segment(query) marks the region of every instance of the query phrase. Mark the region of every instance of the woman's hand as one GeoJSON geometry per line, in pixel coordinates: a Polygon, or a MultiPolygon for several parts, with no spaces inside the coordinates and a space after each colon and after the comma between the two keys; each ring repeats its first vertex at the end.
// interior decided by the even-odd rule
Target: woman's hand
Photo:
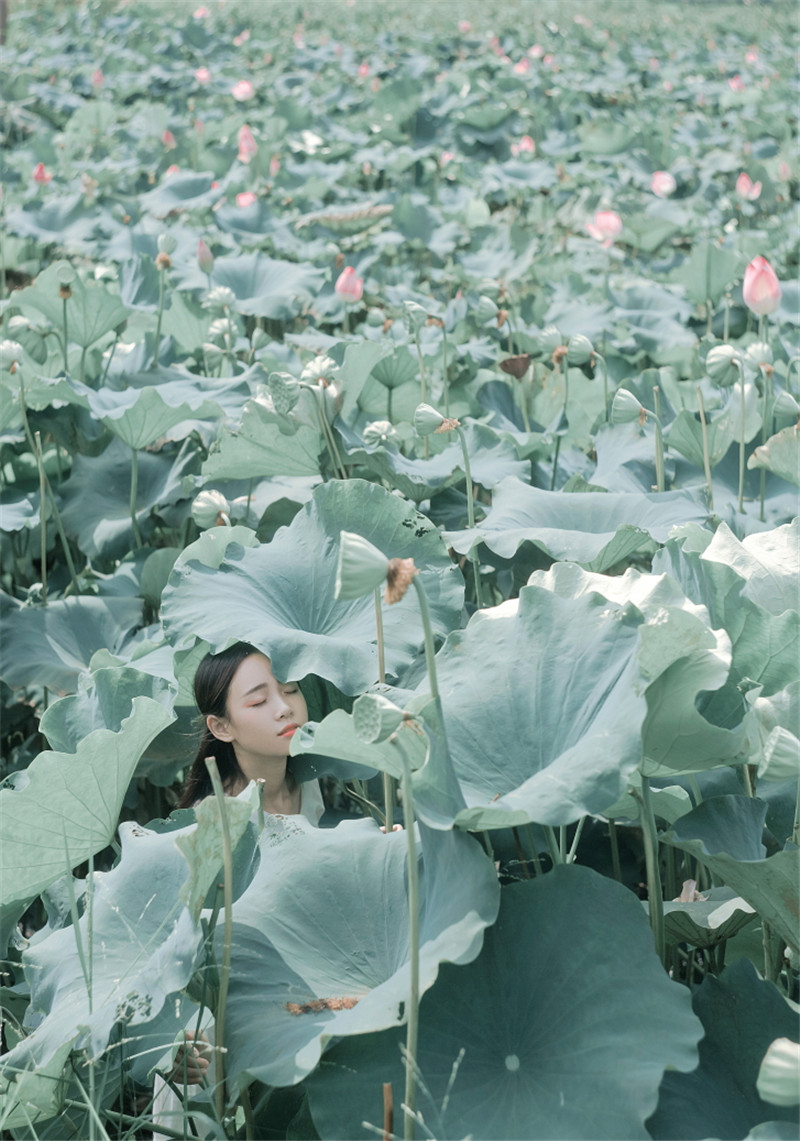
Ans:
{"type": "Polygon", "coordinates": [[[169,1076],[173,1082],[189,1085],[196,1085],[202,1083],[207,1073],[210,1063],[212,1049],[205,1035],[201,1032],[195,1041],[195,1035],[191,1032],[186,1032],[187,1043],[178,1048],[172,1070],[169,1076]],[[190,1047],[190,1043],[196,1041],[196,1044],[190,1047]]]}
{"type": "MultiPolygon", "coordinates": [[[[398,832],[403,830],[403,826],[397,822],[393,827],[392,832],[398,832]]],[[[380,829],[383,833],[386,833],[386,826],[381,824],[380,829]]]]}

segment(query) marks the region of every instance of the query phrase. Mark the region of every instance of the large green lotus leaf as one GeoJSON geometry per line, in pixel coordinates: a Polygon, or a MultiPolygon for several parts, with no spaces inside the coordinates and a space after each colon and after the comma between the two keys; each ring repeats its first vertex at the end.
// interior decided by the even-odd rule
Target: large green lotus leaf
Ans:
{"type": "Polygon", "coordinates": [[[756,911],[729,888],[712,888],[703,894],[701,899],[696,901],[668,901],[664,902],[665,935],[668,942],[673,943],[687,942],[696,947],[707,948],[715,946],[731,937],[754,919],[756,911]]]}
{"type": "Polygon", "coordinates": [[[18,789],[0,788],[0,840],[4,857],[2,948],[28,902],[66,872],[106,846],[113,835],[121,805],[137,763],[147,744],[171,721],[173,715],[156,700],[139,695],[132,700],[128,717],[122,721],[119,732],[98,728],[85,737],[74,753],[42,752],[26,770],[27,783],[18,789]]]}
{"type": "Polygon", "coordinates": [[[743,593],[745,597],[771,614],[778,615],[789,609],[800,610],[800,518],[791,522],[769,531],[761,531],[745,536],[741,542],[724,522],[720,523],[711,541],[700,557],[704,560],[723,564],[734,570],[744,581],[743,593]]]}
{"type": "Polygon", "coordinates": [[[341,382],[344,398],[341,412],[342,418],[348,418],[355,408],[362,390],[367,380],[388,356],[392,350],[388,344],[380,344],[365,341],[354,343],[342,342],[330,348],[329,355],[340,365],[336,383],[341,382]]]}
{"type": "Polygon", "coordinates": [[[726,630],[733,647],[733,662],[729,683],[720,693],[721,700],[715,710],[715,720],[719,725],[741,721],[742,707],[741,695],[736,687],[746,678],[750,689],[754,683],[762,685],[764,697],[777,692],[796,677],[800,646],[800,614],[795,610],[787,610],[780,614],[772,614],[746,597],[746,582],[732,566],[704,557],[707,535],[703,532],[697,534],[691,529],[664,545],[653,559],[653,572],[667,572],[679,583],[689,598],[704,605],[708,611],[712,627],[726,630]]]}
{"type": "Polygon", "coordinates": [[[531,542],[554,559],[576,561],[591,570],[604,571],[638,550],[652,550],[655,542],[665,542],[673,525],[704,520],[708,514],[700,493],[687,490],[657,494],[609,493],[602,495],[583,493],[564,494],[534,488],[510,476],[496,487],[492,506],[485,518],[475,529],[446,533],[445,540],[461,554],[467,555],[482,543],[501,558],[512,559],[522,542],[531,542]]]}
{"type": "Polygon", "coordinates": [[[595,592],[619,605],[634,604],[647,619],[640,631],[639,663],[643,675],[647,680],[647,716],[642,727],[642,771],[651,777],[698,771],[715,766],[738,755],[747,742],[744,724],[728,729],[709,722],[697,707],[698,695],[720,689],[727,680],[731,664],[731,644],[726,632],[710,630],[706,608],[688,600],[676,582],[667,575],[645,574],[630,568],[621,576],[607,576],[583,570],[575,564],[556,563],[548,572],[534,572],[528,582],[552,590],[565,599],[595,592]]]}
{"type": "Polygon", "coordinates": [[[288,321],[301,313],[312,302],[324,283],[325,273],[309,263],[297,263],[272,259],[258,252],[235,257],[216,259],[211,281],[214,286],[227,286],[236,296],[235,310],[240,313],[288,321]]]}
{"type": "Polygon", "coordinates": [[[694,244],[692,251],[675,275],[676,279],[684,283],[688,297],[697,304],[717,303],[739,273],[740,257],[735,251],[721,247],[714,242],[707,241],[694,244]]]}
{"type": "Polygon", "coordinates": [[[170,686],[166,680],[127,666],[100,668],[94,672],[79,675],[77,694],[64,697],[49,706],[41,717],[39,728],[53,750],[64,753],[76,753],[82,740],[95,730],[102,728],[117,732],[121,730],[123,721],[129,716],[133,699],[137,696],[145,696],[162,704],[168,711],[172,710],[176,686],[170,686]]]}
{"type": "Polygon", "coordinates": [[[136,598],[86,596],[72,597],[34,606],[19,606],[2,595],[4,636],[0,642],[0,675],[11,687],[45,685],[55,693],[73,692],[76,688],[78,675],[87,668],[94,652],[104,647],[119,648],[132,629],[142,622],[141,600],[136,598]]]}
{"type": "MultiPolygon", "coordinates": [[[[65,530],[76,537],[81,550],[89,556],[122,557],[133,545],[133,533],[130,514],[131,450],[122,440],[114,440],[99,457],[75,456],[70,476],[59,489],[65,505],[61,512],[65,530]]],[[[152,512],[194,493],[194,479],[188,473],[194,457],[190,451],[185,451],[176,457],[161,453],[142,452],[138,457],[137,520],[143,537],[153,530],[152,512]]]]}
{"type": "Polygon", "coordinates": [[[769,925],[793,948],[800,948],[800,899],[796,888],[800,878],[800,850],[791,847],[767,857],[761,839],[768,806],[762,800],[738,796],[727,795],[710,798],[678,820],[668,832],[661,836],[663,842],[690,853],[752,906],[769,925]]]}
{"type": "MultiPolygon", "coordinates": [[[[359,480],[330,483],[316,488],[312,500],[267,544],[244,547],[237,537],[238,528],[205,541],[215,547],[211,566],[196,543],[185,550],[178,560],[162,597],[162,616],[165,632],[180,648],[192,645],[199,636],[216,652],[238,639],[250,641],[270,656],[276,677],[290,679],[315,674],[332,682],[345,694],[359,693],[378,680],[374,600],[372,594],[350,601],[337,601],[334,596],[340,531],[360,533],[390,558],[414,557],[427,595],[435,631],[442,636],[460,622],[464,579],[450,560],[437,529],[409,505],[378,486],[359,480]]],[[[424,643],[415,590],[409,590],[403,601],[383,609],[387,672],[397,675],[417,657],[424,643]]]]}
{"type": "Polygon", "coordinates": [[[587,813],[599,813],[622,794],[641,757],[641,725],[646,713],[645,686],[638,660],[640,613],[633,607],[616,606],[595,594],[566,600],[540,587],[526,586],[517,599],[476,613],[465,630],[452,632],[436,660],[448,745],[467,807],[456,815],[456,825],[471,828],[506,827],[523,823],[566,824],[587,813]]]}
{"type": "Polygon", "coordinates": [[[748,468],[763,468],[795,485],[800,487],[800,431],[796,425],[790,425],[768,439],[764,444],[757,447],[748,461],[748,468]]]}
{"type": "MultiPolygon", "coordinates": [[[[85,348],[93,344],[128,318],[130,313],[117,295],[111,293],[101,285],[88,285],[75,274],[70,283],[71,295],[66,304],[68,337],[69,341],[85,348]]],[[[50,266],[39,275],[34,284],[19,292],[14,303],[31,306],[46,317],[55,328],[62,330],[64,302],[59,295],[61,266],[57,263],[50,266]]]]}
{"type": "MultiPolygon", "coordinates": [[[[574,864],[503,890],[498,921],[485,935],[483,953],[469,966],[444,966],[434,987],[422,998],[417,1059],[424,1084],[416,1103],[433,1135],[441,1139],[569,1141],[646,1137],[643,1121],[654,1109],[664,1068],[686,1071],[695,1066],[701,1025],[691,1011],[688,991],[669,980],[653,952],[652,935],[637,899],[619,884],[574,864]]],[[[363,1122],[381,1123],[381,1083],[391,1081],[395,1091],[395,1122],[399,1121],[404,1072],[399,1049],[401,1034],[392,1030],[343,1042],[330,1050],[308,1082],[313,1119],[322,1138],[368,1138],[363,1122]]]]}
{"type": "Polygon", "coordinates": [[[79,191],[74,194],[46,200],[26,202],[21,208],[9,212],[4,222],[10,232],[32,237],[47,245],[52,243],[80,250],[93,257],[96,251],[95,234],[99,226],[107,225],[110,229],[115,225],[109,213],[95,205],[87,205],[85,193],[79,191]]]}
{"type": "MultiPolygon", "coordinates": [[[[203,466],[202,472],[204,480],[237,479],[276,476],[318,476],[320,472],[320,453],[323,447],[323,438],[317,422],[278,414],[264,398],[259,397],[248,401],[243,408],[240,423],[234,428],[223,427],[217,440],[203,466]]],[[[301,394],[301,404],[307,404],[303,397],[309,394],[301,394]]]]}
{"type": "Polygon", "coordinates": [[[178,211],[212,206],[220,196],[220,191],[212,186],[215,176],[213,172],[198,172],[192,171],[172,174],[164,178],[160,185],[140,196],[138,200],[141,207],[158,218],[165,218],[174,211],[178,211]]]}
{"type": "MultiPolygon", "coordinates": [[[[371,820],[343,821],[334,829],[314,829],[302,817],[272,818],[261,840],[261,862],[252,883],[234,905],[233,948],[226,1028],[229,1074],[244,1086],[252,1077],[277,1086],[297,1083],[315,1067],[327,1040],[401,1024],[409,990],[408,910],[406,876],[407,836],[402,832],[384,835],[371,820]],[[358,1004],[342,1009],[340,999],[356,999],[358,1004]]],[[[460,833],[431,831],[421,825],[420,985],[423,992],[433,984],[442,962],[467,963],[479,953],[485,928],[495,920],[500,894],[494,867],[476,841],[460,833]]]]}
{"type": "MultiPolygon", "coordinates": [[[[699,1045],[700,1064],[692,1073],[667,1072],[664,1076],[657,1110],[647,1122],[648,1134],[657,1141],[671,1141],[675,1138],[697,1141],[707,1138],[720,1138],[733,1141],[753,1135],[748,1132],[763,1122],[792,1122],[797,1137],[797,1106],[779,1107],[764,1101],[757,1095],[756,1080],[761,1062],[774,1038],[785,1037],[797,1041],[797,1015],[774,984],[761,979],[750,961],[744,958],[727,968],[719,978],[707,974],[701,986],[694,991],[692,1004],[704,1027],[705,1035],[699,1045]]],[[[768,1132],[765,1136],[781,1136],[768,1132]]]]}
{"type": "MultiPolygon", "coordinates": [[[[698,416],[686,409],[682,408],[664,436],[669,446],[679,452],[702,470],[704,464],[704,459],[702,425],[698,416]]],[[[728,404],[725,410],[715,417],[707,417],[707,435],[709,464],[713,468],[725,455],[734,439],[734,423],[735,415],[732,405],[728,404]]]]}

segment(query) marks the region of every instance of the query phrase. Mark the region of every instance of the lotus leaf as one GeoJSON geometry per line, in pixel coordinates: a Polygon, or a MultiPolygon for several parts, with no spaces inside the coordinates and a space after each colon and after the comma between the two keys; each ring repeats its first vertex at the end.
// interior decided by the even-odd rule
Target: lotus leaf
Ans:
{"type": "Polygon", "coordinates": [[[779,477],[795,485],[800,487],[800,432],[796,426],[789,426],[772,436],[762,445],[757,447],[748,461],[748,468],[760,468],[769,470],[779,477]]]}
{"type": "MultiPolygon", "coordinates": [[[[75,274],[69,286],[72,293],[66,303],[69,340],[85,349],[95,343],[126,320],[130,312],[119,298],[100,285],[88,285],[75,274]]],[[[55,328],[62,328],[64,303],[59,294],[61,284],[59,263],[55,263],[41,273],[34,284],[21,291],[16,301],[22,306],[29,306],[44,315],[55,328]]]]}
{"type": "Polygon", "coordinates": [[[306,308],[320,290],[324,279],[323,272],[310,264],[288,262],[270,259],[259,253],[217,259],[212,276],[213,286],[227,286],[236,295],[236,312],[288,321],[306,308]]]}

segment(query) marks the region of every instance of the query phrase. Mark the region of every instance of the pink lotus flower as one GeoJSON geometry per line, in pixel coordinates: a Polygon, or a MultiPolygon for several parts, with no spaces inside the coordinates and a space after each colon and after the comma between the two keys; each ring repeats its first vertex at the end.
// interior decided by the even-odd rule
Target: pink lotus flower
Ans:
{"type": "Polygon", "coordinates": [[[671,94],[674,90],[674,86],[670,80],[664,80],[662,86],[664,91],[671,94]]]}
{"type": "Polygon", "coordinates": [[[162,143],[167,150],[175,149],[177,145],[176,140],[173,134],[169,129],[165,129],[161,138],[162,143]]]}
{"type": "Polygon", "coordinates": [[[245,191],[237,194],[235,199],[237,207],[244,208],[254,205],[257,201],[257,195],[251,191],[245,191]]]}
{"type": "Polygon", "coordinates": [[[91,79],[92,86],[96,89],[102,86],[105,80],[102,70],[98,68],[93,73],[91,79]]]}
{"type": "Polygon", "coordinates": [[[745,59],[748,64],[753,64],[758,61],[759,55],[757,48],[752,47],[746,52],[745,59]]]}
{"type": "Polygon", "coordinates": [[[660,60],[654,56],[649,58],[648,63],[649,70],[654,72],[660,70],[660,60]]]}
{"type": "Polygon", "coordinates": [[[281,165],[279,157],[275,155],[273,155],[270,160],[269,167],[269,173],[272,178],[276,177],[280,169],[281,165]]]}
{"type": "Polygon", "coordinates": [[[524,134],[519,141],[511,144],[510,149],[512,154],[516,157],[524,153],[535,154],[535,143],[531,136],[524,134]]]}
{"type": "Polygon", "coordinates": [[[201,84],[205,84],[209,82],[211,78],[211,72],[207,67],[203,66],[194,71],[194,77],[197,82],[201,84]]]}
{"type": "Polygon", "coordinates": [[[363,295],[363,279],[357,277],[355,269],[346,265],[335,284],[334,289],[337,295],[341,297],[343,301],[354,303],[360,301],[363,295]]]}
{"type": "Polygon", "coordinates": [[[623,225],[620,217],[616,212],[609,210],[605,211],[597,211],[592,222],[586,224],[586,229],[591,236],[602,243],[603,248],[609,248],[622,231],[623,225]]]}
{"type": "Polygon", "coordinates": [[[249,29],[245,29],[234,38],[233,41],[234,46],[240,47],[244,45],[250,38],[251,33],[250,33],[249,29]]]}
{"type": "Polygon", "coordinates": [[[528,55],[533,59],[540,59],[544,54],[544,47],[538,43],[531,46],[528,51],[528,55]]]}
{"type": "Polygon", "coordinates": [[[42,162],[39,162],[34,169],[32,177],[35,182],[43,185],[49,183],[53,177],[52,173],[47,170],[42,162]]]}
{"type": "Polygon", "coordinates": [[[731,90],[738,93],[744,91],[746,86],[739,73],[728,79],[728,84],[731,90]]]}
{"type": "Polygon", "coordinates": [[[746,172],[742,172],[738,177],[735,186],[735,190],[737,195],[744,200],[750,201],[754,201],[758,199],[761,193],[762,185],[761,181],[753,182],[750,177],[746,172]]]}
{"type": "Polygon", "coordinates": [[[370,67],[368,63],[363,62],[358,66],[357,73],[359,78],[363,79],[367,77],[370,73],[370,67]]]}
{"type": "Polygon", "coordinates": [[[775,272],[767,259],[762,256],[756,256],[749,264],[745,270],[743,286],[743,296],[746,306],[756,315],[760,317],[773,313],[779,306],[782,294],[781,287],[775,272]]]}
{"type": "Polygon", "coordinates": [[[440,164],[442,168],[455,159],[456,156],[454,152],[446,151],[442,151],[440,158],[440,164]]]}
{"type": "Polygon", "coordinates": [[[203,239],[199,239],[197,249],[197,260],[200,270],[208,276],[212,273],[214,266],[214,257],[209,247],[203,239]]]}
{"type": "Polygon", "coordinates": [[[176,164],[171,164],[165,172],[165,176],[172,176],[180,172],[180,167],[176,164]]]}
{"type": "Polygon", "coordinates": [[[791,180],[792,175],[791,168],[786,160],[780,160],[778,164],[777,175],[779,180],[787,182],[791,180]]]}
{"type": "Polygon", "coordinates": [[[238,101],[242,102],[251,99],[255,93],[255,88],[251,81],[243,79],[238,81],[232,86],[231,91],[232,96],[238,101]]]}
{"type": "Polygon", "coordinates": [[[555,58],[553,54],[547,53],[542,57],[542,61],[543,65],[548,66],[552,66],[555,58]]]}
{"type": "Polygon", "coordinates": [[[676,180],[668,171],[656,171],[653,175],[650,184],[651,191],[658,197],[665,198],[673,194],[676,188],[676,180]]]}
{"type": "Polygon", "coordinates": [[[247,164],[252,160],[258,149],[257,144],[249,125],[245,124],[239,129],[238,136],[238,161],[247,164]]]}
{"type": "Polygon", "coordinates": [[[514,74],[523,75],[530,71],[531,65],[530,61],[527,57],[523,57],[513,65],[514,74]]]}
{"type": "Polygon", "coordinates": [[[210,15],[210,10],[204,4],[196,9],[193,13],[193,18],[200,20],[208,18],[210,15]]]}

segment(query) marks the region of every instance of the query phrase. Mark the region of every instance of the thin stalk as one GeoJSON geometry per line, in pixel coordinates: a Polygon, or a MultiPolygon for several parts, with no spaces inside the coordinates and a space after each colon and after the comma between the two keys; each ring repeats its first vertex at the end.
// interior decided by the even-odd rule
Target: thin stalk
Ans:
{"type": "Polygon", "coordinates": [[[217,1114],[220,1121],[224,1118],[226,1101],[225,1088],[225,1051],[224,1047],[226,1007],[231,967],[232,942],[233,870],[231,837],[224,792],[214,757],[207,757],[205,761],[212,783],[221,819],[223,850],[224,896],[224,926],[223,951],[219,974],[219,992],[215,1020],[215,1048],[217,1052],[217,1082],[215,1092],[217,1114]]]}
{"type": "Polygon", "coordinates": [[[566,863],[569,864],[575,862],[577,850],[580,839],[587,817],[583,815],[577,825],[569,851],[566,858],[566,863]]]}
{"type": "Polygon", "coordinates": [[[404,753],[402,782],[407,844],[409,918],[410,976],[406,1046],[406,1076],[404,1104],[404,1141],[413,1141],[415,1134],[416,1079],[415,1068],[418,1044],[419,988],[419,958],[420,932],[418,867],[415,834],[413,792],[410,762],[404,753]]]}
{"type": "Polygon", "coordinates": [[[601,362],[603,373],[603,394],[604,416],[604,421],[607,422],[609,413],[608,390],[608,370],[606,361],[603,355],[595,350],[594,355],[595,360],[601,362]]]}
{"type": "Polygon", "coordinates": [[[746,795],[750,798],[754,798],[755,792],[753,785],[752,777],[747,763],[741,764],[741,769],[746,792],[746,795]]]}
{"type": "Polygon", "coordinates": [[[664,450],[660,411],[660,392],[658,386],[654,386],[653,390],[655,409],[655,439],[656,449],[655,453],[657,492],[665,492],[664,450]]]}
{"type": "Polygon", "coordinates": [[[41,436],[39,430],[35,434],[36,447],[35,452],[39,477],[40,507],[40,549],[42,596],[42,605],[47,606],[47,532],[45,512],[45,475],[42,452],[41,436]]]}
{"type": "MultiPolygon", "coordinates": [[[[764,389],[763,400],[761,442],[765,444],[773,429],[773,418],[771,414],[772,400],[772,378],[771,369],[761,368],[764,389]]],[[[765,522],[765,493],[766,469],[762,468],[760,474],[760,511],[759,518],[761,522],[765,522]]]]}
{"type": "Polygon", "coordinates": [[[791,395],[794,395],[791,389],[790,378],[792,368],[796,365],[800,365],[800,355],[796,355],[789,359],[787,367],[785,383],[787,392],[791,395]]]}
{"type": "Polygon", "coordinates": [[[248,485],[248,489],[247,500],[246,506],[247,518],[249,518],[250,509],[251,505],[253,488],[253,477],[250,477],[248,485]]]}
{"type": "Polygon", "coordinates": [[[736,360],[740,376],[740,430],[739,453],[738,512],[744,513],[743,499],[744,493],[745,455],[745,413],[746,409],[745,398],[745,382],[743,365],[736,360]]]}
{"type": "Polygon", "coordinates": [[[704,468],[708,492],[708,501],[709,510],[713,511],[713,488],[709,453],[707,419],[706,418],[701,388],[698,384],[696,390],[697,392],[702,436],[704,468]]]}
{"type": "Polygon", "coordinates": [[[639,801],[646,864],[650,921],[653,932],[657,952],[663,964],[665,960],[665,940],[663,898],[663,891],[660,875],[658,853],[658,837],[650,790],[649,779],[642,774],[641,781],[641,790],[634,790],[634,795],[639,801]]]}
{"type": "Polygon", "coordinates": [[[535,870],[537,875],[542,875],[543,871],[533,834],[532,828],[530,824],[525,824],[525,829],[530,848],[532,860],[534,864],[535,870]]]}
{"type": "Polygon", "coordinates": [[[528,394],[526,388],[525,376],[528,370],[520,379],[520,396],[519,405],[522,417],[524,430],[527,434],[531,434],[531,428],[528,410],[528,394]]]}
{"type": "Polygon", "coordinates": [[[553,865],[560,864],[564,862],[562,858],[557,838],[554,830],[551,825],[544,825],[543,827],[547,839],[548,847],[553,865]]]}
{"type": "Polygon", "coordinates": [[[694,798],[694,803],[693,807],[697,807],[702,803],[703,799],[699,784],[695,774],[691,773],[686,777],[694,798]]]}
{"type": "Polygon", "coordinates": [[[255,1118],[250,1097],[249,1087],[242,1090],[240,1094],[240,1101],[243,1110],[245,1122],[245,1141],[256,1141],[256,1129],[255,1118]]]}
{"type": "MultiPolygon", "coordinates": [[[[110,1120],[120,1125],[129,1125],[135,1127],[141,1127],[144,1123],[141,1118],[105,1109],[102,1114],[110,1120]]],[[[177,1141],[185,1141],[186,1136],[185,1131],[178,1131],[159,1123],[157,1132],[177,1141]]],[[[73,1099],[65,1098],[63,1104],[68,1107],[83,1110],[87,1108],[87,1103],[73,1099]]]]}
{"type": "Polygon", "coordinates": [[[520,839],[519,832],[517,827],[513,827],[512,832],[514,839],[517,853],[518,861],[521,865],[524,877],[528,879],[532,878],[529,866],[529,862],[520,839]]]}
{"type": "Polygon", "coordinates": [[[141,533],[139,529],[137,518],[136,506],[138,494],[138,451],[132,447],[131,479],[130,486],[129,508],[135,545],[142,548],[143,544],[141,533]]]}
{"type": "MultiPolygon", "coordinates": [[[[460,441],[465,472],[467,499],[468,525],[471,531],[475,528],[474,501],[473,487],[469,457],[465,434],[461,427],[457,427],[456,431],[460,441]]],[[[480,574],[480,566],[477,553],[470,553],[470,559],[473,565],[475,587],[476,605],[480,610],[483,605],[480,574]]]]}
{"type": "Polygon", "coordinates": [[[85,344],[82,349],[81,357],[80,362],[80,373],[79,378],[82,385],[85,381],[85,366],[87,350],[87,346],[85,344]]]}
{"type": "MultiPolygon", "coordinates": [[[[567,409],[569,394],[569,376],[568,355],[564,348],[562,359],[562,373],[564,381],[565,393],[562,413],[565,418],[567,409]]],[[[556,440],[556,446],[554,456],[550,490],[554,490],[556,485],[558,460],[560,450],[561,436],[559,435],[556,440]]]]}
{"type": "Polygon", "coordinates": [[[158,368],[159,362],[160,343],[164,303],[165,281],[165,269],[159,266],[159,288],[158,311],[155,338],[153,365],[154,369],[158,368]]]}
{"type": "Polygon", "coordinates": [[[68,329],[67,306],[67,299],[65,296],[62,300],[63,328],[63,343],[62,347],[64,372],[68,372],[68,329]]]}
{"type": "MultiPolygon", "coordinates": [[[[428,403],[427,384],[424,363],[419,334],[419,330],[415,330],[414,336],[418,359],[420,376],[421,398],[423,403],[428,403]]],[[[426,460],[430,458],[429,440],[427,436],[423,437],[424,455],[426,460]]]]}
{"type": "Polygon", "coordinates": [[[446,327],[443,321],[442,330],[443,339],[442,344],[443,366],[443,398],[446,418],[450,418],[449,384],[447,350],[447,336],[446,327]]]}
{"type": "Polygon", "coordinates": [[[420,583],[418,575],[413,575],[412,582],[417,594],[420,609],[424,635],[424,641],[427,671],[432,696],[436,702],[440,702],[435,660],[435,649],[432,626],[427,598],[424,589],[420,583]]]}
{"type": "Polygon", "coordinates": [[[791,840],[795,845],[800,846],[800,778],[798,784],[794,817],[791,840]]]}
{"type": "Polygon", "coordinates": [[[725,302],[723,332],[723,343],[729,343],[730,327],[730,314],[732,299],[730,292],[725,294],[725,302]]]}
{"type": "MultiPolygon", "coordinates": [[[[385,644],[380,589],[376,587],[374,591],[374,599],[376,626],[379,682],[383,685],[386,679],[385,664],[385,644]]],[[[393,815],[395,796],[394,780],[389,773],[383,772],[382,777],[384,800],[385,826],[387,835],[392,832],[394,823],[393,815]]]]}
{"type": "Polygon", "coordinates": [[[347,477],[336,447],[324,408],[324,393],[322,388],[314,387],[322,435],[326,445],[335,477],[345,480],[347,477]]]}

